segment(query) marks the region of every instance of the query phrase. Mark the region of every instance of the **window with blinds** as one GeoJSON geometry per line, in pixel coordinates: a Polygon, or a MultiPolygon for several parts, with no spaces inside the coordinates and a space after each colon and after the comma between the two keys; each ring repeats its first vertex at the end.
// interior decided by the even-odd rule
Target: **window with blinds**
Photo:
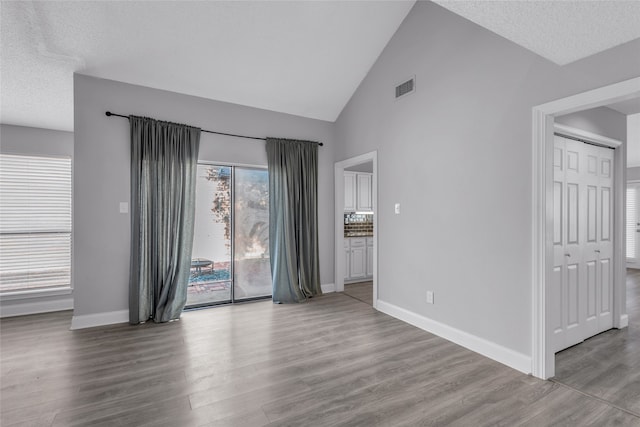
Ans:
{"type": "Polygon", "coordinates": [[[30,156],[0,154],[0,292],[6,292],[47,288],[69,287],[71,272],[72,185],[71,158],[30,156]]]}
{"type": "Polygon", "coordinates": [[[639,204],[639,191],[640,187],[637,185],[628,185],[626,193],[626,258],[634,262],[638,257],[638,238],[640,233],[636,232],[640,227],[637,223],[639,217],[638,212],[639,204]]]}

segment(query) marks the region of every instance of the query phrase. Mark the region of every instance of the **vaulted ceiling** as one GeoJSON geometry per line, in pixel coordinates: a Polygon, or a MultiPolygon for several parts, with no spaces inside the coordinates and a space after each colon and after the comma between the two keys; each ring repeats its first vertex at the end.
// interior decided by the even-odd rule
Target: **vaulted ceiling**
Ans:
{"type": "MultiPolygon", "coordinates": [[[[410,10],[415,1],[185,1],[67,2],[1,1],[0,5],[1,101],[0,121],[4,123],[67,130],[73,130],[73,72],[328,121],[334,121],[410,10]]],[[[447,8],[559,64],[564,64],[640,37],[640,2],[611,1],[497,2],[438,2],[447,8]]]]}

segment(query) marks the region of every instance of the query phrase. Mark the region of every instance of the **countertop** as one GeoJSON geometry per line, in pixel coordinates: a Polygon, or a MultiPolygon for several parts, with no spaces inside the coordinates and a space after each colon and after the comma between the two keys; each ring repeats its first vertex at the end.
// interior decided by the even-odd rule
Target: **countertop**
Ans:
{"type": "Polygon", "coordinates": [[[349,233],[345,233],[344,236],[345,238],[354,237],[373,237],[373,233],[363,232],[353,232],[349,233]]]}

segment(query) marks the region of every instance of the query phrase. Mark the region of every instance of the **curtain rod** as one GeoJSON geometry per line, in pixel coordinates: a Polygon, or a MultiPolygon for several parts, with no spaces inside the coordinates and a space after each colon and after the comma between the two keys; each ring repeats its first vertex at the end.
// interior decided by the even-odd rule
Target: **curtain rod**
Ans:
{"type": "MultiPolygon", "coordinates": [[[[241,138],[266,141],[266,138],[247,136],[220,132],[201,129],[201,132],[229,136],[241,138]]],[[[129,116],[113,113],[109,111],[106,111],[105,115],[109,117],[114,116],[125,118],[129,120],[129,116]]],[[[308,141],[318,145],[323,147],[323,142],[308,141]]]]}

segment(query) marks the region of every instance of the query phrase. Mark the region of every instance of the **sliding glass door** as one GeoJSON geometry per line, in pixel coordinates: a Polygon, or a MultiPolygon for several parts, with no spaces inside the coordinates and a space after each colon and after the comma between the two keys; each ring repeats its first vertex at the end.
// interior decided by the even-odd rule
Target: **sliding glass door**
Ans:
{"type": "Polygon", "coordinates": [[[268,177],[266,169],[200,164],[197,173],[196,198],[196,209],[191,270],[188,290],[187,307],[197,307],[271,296],[271,284],[268,237],[268,177]]]}
{"type": "Polygon", "coordinates": [[[235,172],[234,188],[235,188],[233,224],[234,256],[234,296],[236,300],[243,299],[270,296],[272,291],[269,252],[269,221],[268,178],[267,171],[263,169],[251,169],[236,167],[235,172]]]}

